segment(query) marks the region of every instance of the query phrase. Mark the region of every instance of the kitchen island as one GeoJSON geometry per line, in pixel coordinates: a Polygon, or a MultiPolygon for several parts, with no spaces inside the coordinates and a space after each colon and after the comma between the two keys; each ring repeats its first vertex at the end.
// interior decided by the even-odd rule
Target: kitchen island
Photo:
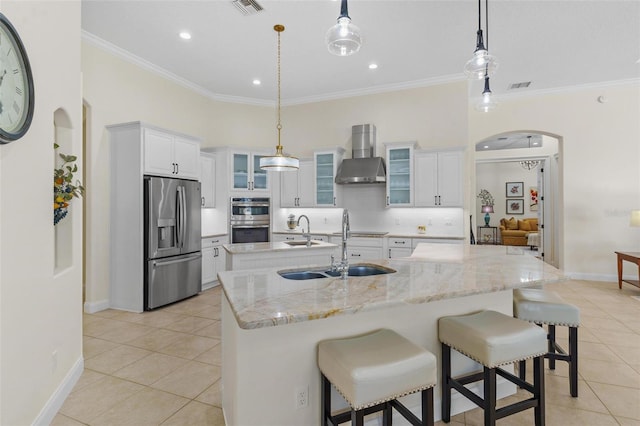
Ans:
{"type": "Polygon", "coordinates": [[[278,267],[304,265],[313,265],[326,266],[331,264],[331,256],[338,245],[320,241],[310,241],[308,246],[304,240],[295,241],[254,243],[226,244],[222,246],[226,252],[226,270],[232,271],[271,267],[278,267]]]}
{"type": "MultiPolygon", "coordinates": [[[[274,268],[233,272],[221,272],[219,276],[224,292],[222,306],[223,378],[223,409],[227,425],[318,425],[320,417],[320,382],[316,359],[316,345],[321,340],[355,335],[382,328],[392,329],[432,352],[439,358],[440,352],[437,336],[437,319],[443,316],[471,313],[485,308],[512,315],[512,288],[541,286],[566,279],[560,271],[518,248],[499,246],[471,246],[456,244],[419,244],[411,257],[374,262],[397,271],[391,274],[362,277],[312,279],[301,281],[283,279],[274,268]],[[301,406],[295,395],[307,393],[307,404],[301,406]]],[[[476,370],[476,364],[468,359],[454,356],[454,374],[476,370]]],[[[474,407],[466,399],[453,397],[451,413],[458,413],[474,407]]],[[[498,398],[515,393],[515,387],[504,380],[499,382],[498,398]]],[[[417,410],[420,402],[415,394],[403,399],[409,408],[417,410]]],[[[435,418],[440,419],[439,400],[440,392],[435,390],[435,418]]],[[[339,395],[333,391],[333,407],[345,406],[339,395]]],[[[405,424],[400,417],[394,417],[394,424],[405,424]]]]}

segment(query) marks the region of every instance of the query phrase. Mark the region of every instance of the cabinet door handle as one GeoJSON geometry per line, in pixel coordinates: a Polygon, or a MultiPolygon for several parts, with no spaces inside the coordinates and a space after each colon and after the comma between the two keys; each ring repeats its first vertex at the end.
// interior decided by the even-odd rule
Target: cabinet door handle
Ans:
{"type": "Polygon", "coordinates": [[[360,254],[352,253],[351,256],[354,257],[359,257],[362,255],[360,254]]]}
{"type": "Polygon", "coordinates": [[[172,163],[172,169],[173,167],[172,174],[176,174],[176,163],[172,163]]]}
{"type": "Polygon", "coordinates": [[[388,257],[390,260],[391,258],[391,249],[388,249],[389,252],[388,257]]]}
{"type": "Polygon", "coordinates": [[[175,163],[176,165],[176,174],[179,174],[179,163],[175,163]]]}
{"type": "Polygon", "coordinates": [[[333,197],[333,205],[336,206],[336,197],[333,197]]]}
{"type": "Polygon", "coordinates": [[[204,207],[205,205],[205,197],[201,197],[201,206],[204,207]]]}
{"type": "Polygon", "coordinates": [[[407,242],[403,241],[394,241],[394,244],[404,244],[407,242]]]}
{"type": "Polygon", "coordinates": [[[387,196],[386,199],[386,204],[387,206],[390,205],[389,196],[387,196]]]}

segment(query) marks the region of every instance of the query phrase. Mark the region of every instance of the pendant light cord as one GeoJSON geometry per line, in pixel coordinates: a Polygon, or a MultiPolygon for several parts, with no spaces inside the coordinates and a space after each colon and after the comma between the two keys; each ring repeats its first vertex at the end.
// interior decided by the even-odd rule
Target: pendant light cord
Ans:
{"type": "Polygon", "coordinates": [[[278,143],[277,152],[281,152],[282,149],[281,144],[281,131],[282,127],[281,122],[281,69],[280,65],[281,59],[281,50],[280,35],[284,28],[283,26],[277,26],[273,28],[277,31],[277,126],[276,126],[278,133],[278,143]]]}
{"type": "Polygon", "coordinates": [[[489,51],[489,35],[488,16],[488,0],[485,0],[485,24],[486,44],[486,50],[489,51]]]}

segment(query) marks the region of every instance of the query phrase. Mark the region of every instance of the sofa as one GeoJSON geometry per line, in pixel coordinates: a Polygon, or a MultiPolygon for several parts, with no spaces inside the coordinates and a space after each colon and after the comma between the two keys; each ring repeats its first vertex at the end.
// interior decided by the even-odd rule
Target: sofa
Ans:
{"type": "Polygon", "coordinates": [[[513,218],[508,219],[504,218],[500,220],[500,228],[501,240],[503,245],[518,246],[527,246],[528,235],[533,232],[534,233],[538,232],[538,218],[527,218],[520,220],[513,218]]]}

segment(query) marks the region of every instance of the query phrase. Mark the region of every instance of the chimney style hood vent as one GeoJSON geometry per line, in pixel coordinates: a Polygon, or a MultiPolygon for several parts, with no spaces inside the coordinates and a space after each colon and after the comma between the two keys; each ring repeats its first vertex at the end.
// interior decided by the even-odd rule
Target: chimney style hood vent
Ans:
{"type": "Polygon", "coordinates": [[[352,125],[352,158],[343,160],[337,171],[335,182],[339,184],[372,183],[386,183],[386,171],[384,160],[380,157],[375,157],[376,135],[376,129],[374,125],[370,124],[352,125]]]}

